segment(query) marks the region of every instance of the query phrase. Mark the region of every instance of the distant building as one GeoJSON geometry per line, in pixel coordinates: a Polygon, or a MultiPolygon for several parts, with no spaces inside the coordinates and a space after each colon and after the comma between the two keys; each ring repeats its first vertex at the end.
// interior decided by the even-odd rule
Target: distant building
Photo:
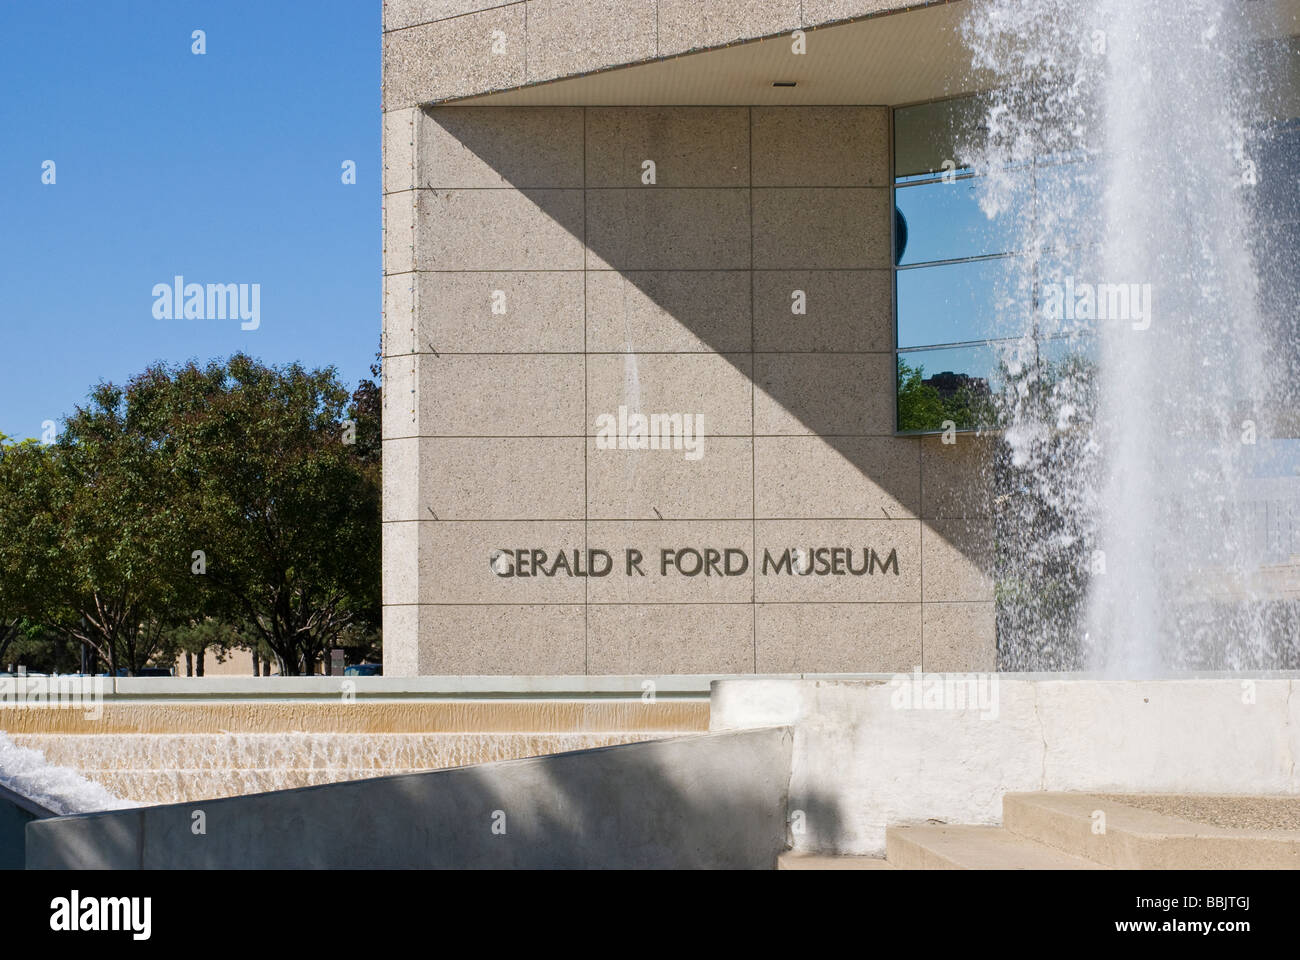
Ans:
{"type": "Polygon", "coordinates": [[[923,379],[921,383],[935,389],[943,400],[947,400],[963,392],[969,395],[987,395],[989,391],[988,379],[950,371],[945,371],[923,379]]]}

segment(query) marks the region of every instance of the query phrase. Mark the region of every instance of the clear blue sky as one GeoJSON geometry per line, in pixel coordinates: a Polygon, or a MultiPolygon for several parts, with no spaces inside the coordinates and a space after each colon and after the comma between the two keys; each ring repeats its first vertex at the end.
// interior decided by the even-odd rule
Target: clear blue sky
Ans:
{"type": "Polygon", "coordinates": [[[334,365],[349,386],[366,374],[380,338],[380,3],[376,0],[0,0],[0,434],[39,436],[43,420],[65,417],[99,380],[123,382],[153,361],[222,358],[241,350],[270,363],[334,365]],[[157,320],[151,288],[179,274],[188,282],[261,284],[261,329],[242,331],[238,320],[157,320]],[[195,29],[206,31],[206,54],[191,53],[195,29]],[[341,183],[342,163],[356,163],[356,185],[341,183]],[[42,184],[42,163],[55,161],[56,184],[42,184]]]}

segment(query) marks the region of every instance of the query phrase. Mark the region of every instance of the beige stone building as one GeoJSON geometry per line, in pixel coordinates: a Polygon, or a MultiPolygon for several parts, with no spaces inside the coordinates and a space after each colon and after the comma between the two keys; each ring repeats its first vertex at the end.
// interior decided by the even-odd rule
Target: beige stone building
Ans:
{"type": "Polygon", "coordinates": [[[604,674],[853,672],[992,669],[996,655],[987,498],[979,495],[983,441],[900,429],[896,414],[895,250],[896,107],[956,96],[973,88],[955,38],[961,3],[914,8],[888,0],[526,0],[388,0],[384,36],[384,621],[386,674],[604,674]]]}

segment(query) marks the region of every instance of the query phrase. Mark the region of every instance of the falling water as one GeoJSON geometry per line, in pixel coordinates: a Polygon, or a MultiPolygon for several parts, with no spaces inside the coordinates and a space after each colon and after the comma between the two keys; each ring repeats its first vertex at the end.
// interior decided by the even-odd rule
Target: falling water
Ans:
{"type": "Polygon", "coordinates": [[[1002,441],[992,480],[999,547],[999,643],[1001,663],[1008,669],[1099,668],[1133,677],[1177,669],[1293,666],[1294,641],[1260,584],[1261,563],[1242,518],[1250,469],[1287,380],[1285,354],[1261,304],[1263,247],[1295,240],[1262,229],[1257,142],[1270,122],[1276,71],[1241,0],[987,0],[972,3],[963,28],[975,71],[995,91],[986,97],[979,133],[966,144],[986,214],[1018,213],[1022,260],[1000,295],[1007,325],[1021,335],[1003,354],[1002,441]],[[1082,293],[1095,295],[1095,318],[1070,308],[1082,293]],[[1099,312],[1119,284],[1131,302],[1109,301],[1109,318],[1099,312]]]}
{"type": "Polygon", "coordinates": [[[100,783],[88,779],[72,768],[49,761],[42,751],[17,745],[8,735],[0,731],[0,785],[60,815],[126,808],[140,805],[134,801],[123,799],[113,794],[100,783]]]}

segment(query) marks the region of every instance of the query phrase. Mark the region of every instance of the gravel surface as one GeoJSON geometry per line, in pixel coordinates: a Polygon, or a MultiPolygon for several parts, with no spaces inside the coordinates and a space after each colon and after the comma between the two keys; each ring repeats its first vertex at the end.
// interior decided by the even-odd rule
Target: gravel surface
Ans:
{"type": "Polygon", "coordinates": [[[1259,830],[1300,830],[1300,796],[1206,796],[1184,795],[1102,795],[1101,799],[1160,814],[1220,827],[1259,830]]]}

